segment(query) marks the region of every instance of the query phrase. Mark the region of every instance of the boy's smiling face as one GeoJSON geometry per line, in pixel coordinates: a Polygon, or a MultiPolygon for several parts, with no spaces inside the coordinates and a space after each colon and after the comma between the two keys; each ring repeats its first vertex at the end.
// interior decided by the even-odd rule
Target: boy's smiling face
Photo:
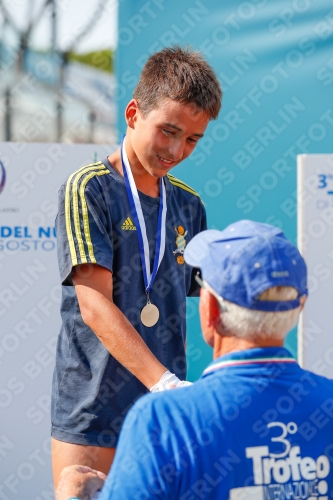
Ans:
{"type": "Polygon", "coordinates": [[[209,122],[209,118],[206,112],[194,104],[185,104],[166,98],[161,103],[159,107],[150,111],[147,115],[143,116],[135,99],[131,100],[126,109],[125,115],[128,126],[126,144],[126,149],[132,169],[134,175],[145,177],[147,173],[156,178],[156,181],[168,173],[168,171],[185,159],[192,153],[198,141],[203,135],[209,122]]]}

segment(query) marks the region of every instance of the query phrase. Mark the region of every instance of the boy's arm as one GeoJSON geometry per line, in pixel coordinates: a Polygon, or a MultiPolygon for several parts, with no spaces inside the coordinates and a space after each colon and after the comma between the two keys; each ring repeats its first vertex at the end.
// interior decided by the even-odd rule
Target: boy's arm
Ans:
{"type": "MultiPolygon", "coordinates": [[[[206,212],[203,204],[201,200],[196,200],[199,213],[197,219],[198,222],[196,230],[193,235],[194,236],[199,233],[207,229],[207,223],[206,212]]],[[[198,284],[195,279],[195,275],[201,270],[192,267],[191,276],[191,282],[190,287],[187,293],[187,297],[199,297],[200,293],[200,288],[198,284]]]]}
{"type": "Polygon", "coordinates": [[[112,300],[112,274],[109,270],[98,265],[84,264],[74,268],[73,281],[78,299],[81,313],[83,320],[94,332],[109,352],[149,389],[158,382],[167,370],[157,359],[149,349],[139,334],[112,300]]]}

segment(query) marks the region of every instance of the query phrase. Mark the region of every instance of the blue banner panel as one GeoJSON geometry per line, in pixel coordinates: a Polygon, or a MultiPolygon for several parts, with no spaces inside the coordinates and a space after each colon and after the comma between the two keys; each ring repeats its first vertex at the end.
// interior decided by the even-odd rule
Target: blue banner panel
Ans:
{"type": "MultiPolygon", "coordinates": [[[[209,227],[221,229],[234,221],[246,218],[272,224],[281,227],[289,238],[296,243],[296,155],[304,153],[332,153],[333,111],[333,8],[331,0],[261,0],[224,2],[209,0],[183,0],[179,2],[160,0],[127,0],[119,3],[119,35],[117,61],[118,134],[125,132],[124,110],[131,96],[141,70],[149,55],[165,46],[177,44],[201,50],[218,75],[224,92],[223,107],[218,120],[211,122],[204,137],[199,142],[193,155],[172,172],[199,192],[207,209],[209,227]]],[[[190,302],[188,310],[188,355],[190,379],[195,379],[211,358],[211,350],[205,346],[201,339],[196,302],[190,302]]],[[[294,330],[287,339],[287,345],[296,355],[296,334],[294,330]]]]}

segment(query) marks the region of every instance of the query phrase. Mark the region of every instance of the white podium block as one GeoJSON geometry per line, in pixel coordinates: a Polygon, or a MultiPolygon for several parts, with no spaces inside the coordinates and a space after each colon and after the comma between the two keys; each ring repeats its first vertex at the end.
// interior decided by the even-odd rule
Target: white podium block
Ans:
{"type": "Polygon", "coordinates": [[[329,378],[333,378],[333,155],[299,155],[297,159],[297,179],[298,247],[306,261],[308,269],[308,280],[309,296],[302,314],[298,331],[298,359],[302,367],[323,375],[329,378]]]}

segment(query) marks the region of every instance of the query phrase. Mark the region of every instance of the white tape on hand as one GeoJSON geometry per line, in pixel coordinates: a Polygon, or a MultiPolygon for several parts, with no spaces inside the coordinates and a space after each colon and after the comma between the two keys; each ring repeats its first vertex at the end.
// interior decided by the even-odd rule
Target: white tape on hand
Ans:
{"type": "Polygon", "coordinates": [[[176,376],[169,371],[166,371],[162,376],[159,382],[150,388],[150,392],[160,392],[166,390],[177,388],[186,387],[192,385],[192,382],[182,381],[176,376]]]}

